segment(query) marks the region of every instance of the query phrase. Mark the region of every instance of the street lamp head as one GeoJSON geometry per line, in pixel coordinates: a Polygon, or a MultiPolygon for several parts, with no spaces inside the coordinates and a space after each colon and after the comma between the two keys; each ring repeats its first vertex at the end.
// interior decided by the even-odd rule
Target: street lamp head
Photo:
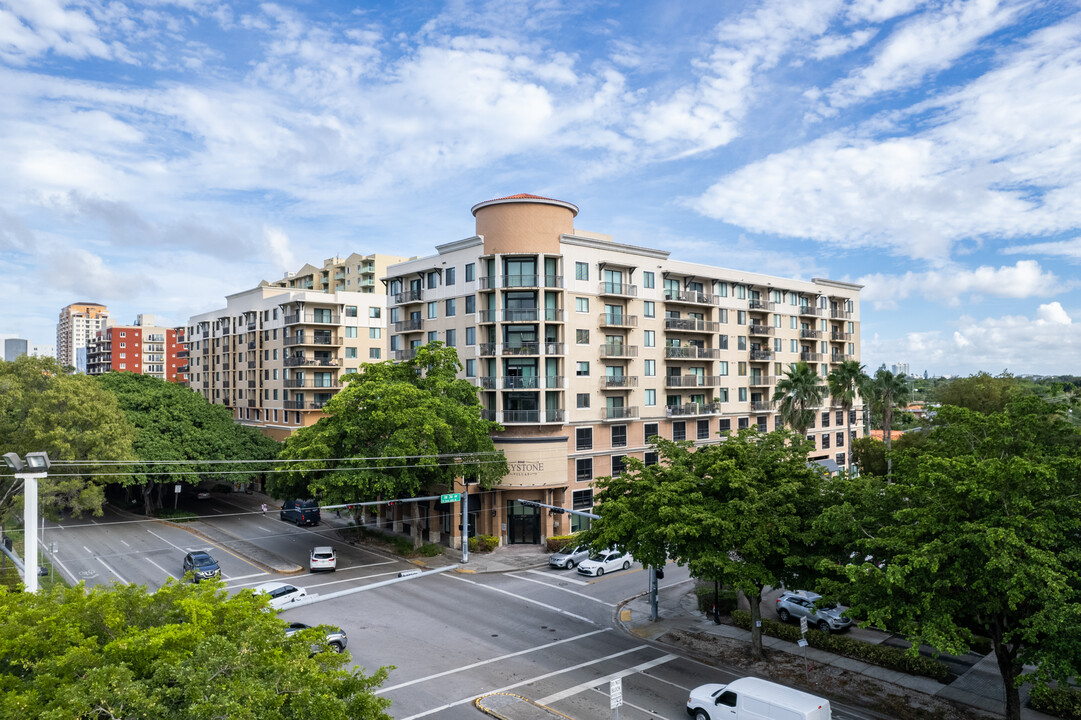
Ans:
{"type": "Polygon", "coordinates": [[[29,467],[35,470],[48,470],[51,464],[47,452],[37,452],[26,453],[26,462],[29,467]]]}
{"type": "Polygon", "coordinates": [[[24,466],[23,460],[19,456],[18,454],[11,452],[3,455],[3,459],[8,468],[16,472],[21,471],[24,466]]]}

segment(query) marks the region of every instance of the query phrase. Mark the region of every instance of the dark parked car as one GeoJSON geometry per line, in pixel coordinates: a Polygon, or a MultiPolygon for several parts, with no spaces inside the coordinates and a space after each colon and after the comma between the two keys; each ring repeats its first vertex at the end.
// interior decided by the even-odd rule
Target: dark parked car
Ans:
{"type": "Polygon", "coordinates": [[[184,573],[193,572],[193,582],[197,582],[201,580],[220,577],[221,573],[220,566],[208,552],[204,551],[194,551],[186,553],[183,563],[184,573]]]}
{"type": "Polygon", "coordinates": [[[280,519],[291,521],[298,525],[317,525],[320,521],[320,509],[318,503],[313,500],[289,500],[284,503],[280,513],[280,519]]]}

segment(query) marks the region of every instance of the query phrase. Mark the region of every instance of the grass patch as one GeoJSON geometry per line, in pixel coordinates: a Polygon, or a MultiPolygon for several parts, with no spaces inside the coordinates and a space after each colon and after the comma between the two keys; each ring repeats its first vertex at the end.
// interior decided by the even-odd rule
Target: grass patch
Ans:
{"type": "Polygon", "coordinates": [[[154,517],[167,520],[174,522],[184,522],[198,520],[199,516],[195,513],[187,510],[171,509],[160,509],[153,512],[154,517]]]}
{"type": "Polygon", "coordinates": [[[1062,687],[1052,688],[1043,686],[1033,688],[1029,700],[1029,704],[1034,710],[1058,717],[1074,720],[1081,719],[1081,691],[1071,687],[1062,687]]]}

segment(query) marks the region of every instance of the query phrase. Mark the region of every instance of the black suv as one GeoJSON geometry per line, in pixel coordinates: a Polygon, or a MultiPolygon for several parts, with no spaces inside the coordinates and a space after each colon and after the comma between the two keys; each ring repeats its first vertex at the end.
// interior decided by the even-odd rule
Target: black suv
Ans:
{"type": "Polygon", "coordinates": [[[298,525],[317,525],[320,520],[320,509],[318,503],[313,500],[290,500],[285,502],[281,510],[280,515],[280,520],[288,520],[298,525]]]}
{"type": "Polygon", "coordinates": [[[184,573],[192,572],[193,576],[193,582],[199,582],[200,580],[216,578],[221,576],[221,570],[219,565],[209,553],[204,551],[194,551],[186,553],[183,563],[184,573]]]}

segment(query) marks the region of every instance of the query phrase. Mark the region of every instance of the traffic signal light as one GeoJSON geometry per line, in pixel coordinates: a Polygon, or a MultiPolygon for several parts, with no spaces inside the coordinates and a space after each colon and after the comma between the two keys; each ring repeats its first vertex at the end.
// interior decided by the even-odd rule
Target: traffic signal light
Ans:
{"type": "Polygon", "coordinates": [[[519,500],[519,503],[524,506],[531,507],[541,507],[540,503],[535,501],[523,500],[519,500]]]}

